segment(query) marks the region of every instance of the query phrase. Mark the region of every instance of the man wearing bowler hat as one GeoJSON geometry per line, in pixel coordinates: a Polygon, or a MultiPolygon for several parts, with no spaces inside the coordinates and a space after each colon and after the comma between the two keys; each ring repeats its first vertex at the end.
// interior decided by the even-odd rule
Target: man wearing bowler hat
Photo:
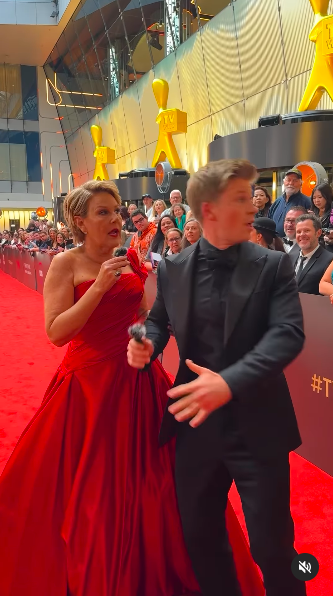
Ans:
{"type": "Polygon", "coordinates": [[[274,220],[276,225],[276,231],[280,237],[284,237],[284,222],[287,212],[294,206],[302,206],[309,210],[311,206],[310,198],[305,195],[301,192],[302,182],[302,172],[296,168],[293,168],[288,170],[283,181],[284,187],[284,192],[271,206],[268,214],[270,218],[274,220]]]}

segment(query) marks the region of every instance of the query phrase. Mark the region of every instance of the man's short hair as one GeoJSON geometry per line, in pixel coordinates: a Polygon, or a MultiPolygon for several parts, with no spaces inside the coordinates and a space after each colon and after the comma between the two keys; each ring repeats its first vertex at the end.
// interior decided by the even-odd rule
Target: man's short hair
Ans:
{"type": "Polygon", "coordinates": [[[131,218],[133,221],[133,217],[140,215],[147,219],[147,215],[145,214],[143,210],[139,209],[137,209],[131,214],[131,218]]]}
{"type": "Polygon", "coordinates": [[[255,166],[246,160],[226,159],[210,162],[201,168],[191,176],[187,184],[186,198],[194,217],[201,222],[202,218],[201,207],[204,202],[216,202],[219,196],[226,188],[231,179],[241,178],[252,183],[256,180],[258,174],[255,166]]]}
{"type": "Polygon", "coordinates": [[[289,211],[298,211],[302,213],[302,214],[306,214],[307,212],[306,208],[303,206],[299,205],[297,206],[293,206],[289,209],[287,213],[289,213],[289,211]]]}
{"type": "Polygon", "coordinates": [[[315,215],[311,213],[306,213],[297,217],[296,222],[296,227],[298,223],[299,223],[310,220],[312,221],[316,232],[322,229],[322,227],[321,220],[315,215]]]}

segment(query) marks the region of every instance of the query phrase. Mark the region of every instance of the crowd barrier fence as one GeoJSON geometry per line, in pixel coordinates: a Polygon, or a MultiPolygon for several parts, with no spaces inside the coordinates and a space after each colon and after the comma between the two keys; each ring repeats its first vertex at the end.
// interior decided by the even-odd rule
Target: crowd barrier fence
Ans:
{"type": "MultiPolygon", "coordinates": [[[[328,298],[314,295],[300,294],[303,311],[306,339],[303,351],[285,371],[303,442],[302,446],[296,452],[329,474],[333,476],[332,436],[333,430],[333,367],[331,353],[331,338],[333,338],[333,308],[328,298]]],[[[6,246],[0,249],[0,268],[6,273],[32,289],[42,293],[44,281],[53,256],[43,253],[31,253],[6,246]]],[[[166,370],[175,376],[178,369],[179,357],[175,338],[171,337],[169,342],[162,355],[162,361],[166,370]]],[[[146,291],[149,308],[153,305],[156,293],[156,275],[150,272],[146,284],[146,291]]],[[[271,399],[268,393],[267,399],[271,399]]]]}

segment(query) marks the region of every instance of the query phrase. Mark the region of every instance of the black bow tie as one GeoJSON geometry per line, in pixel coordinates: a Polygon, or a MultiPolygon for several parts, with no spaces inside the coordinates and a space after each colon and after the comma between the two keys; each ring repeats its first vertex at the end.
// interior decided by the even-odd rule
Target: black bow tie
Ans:
{"type": "Polygon", "coordinates": [[[285,237],[282,239],[284,244],[286,244],[290,246],[293,246],[294,244],[295,243],[291,240],[290,240],[286,237],[285,237]]]}
{"type": "Polygon", "coordinates": [[[236,248],[232,247],[230,249],[222,250],[207,250],[207,263],[211,269],[222,268],[232,269],[235,268],[237,262],[238,252],[236,248]]]}

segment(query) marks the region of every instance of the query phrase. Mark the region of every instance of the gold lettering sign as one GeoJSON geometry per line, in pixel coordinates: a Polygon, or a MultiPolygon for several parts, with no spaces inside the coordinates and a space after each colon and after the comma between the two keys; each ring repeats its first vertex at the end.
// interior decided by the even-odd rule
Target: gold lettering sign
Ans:
{"type": "Polygon", "coordinates": [[[327,15],[329,0],[309,0],[315,14],[315,24],[308,38],[316,44],[316,48],[315,59],[307,86],[303,97],[299,107],[299,111],[315,110],[323,94],[326,90],[333,102],[333,68],[331,65],[333,54],[333,15],[327,15]]]}
{"type": "Polygon", "coordinates": [[[164,80],[160,79],[154,79],[152,86],[156,101],[159,108],[159,113],[155,121],[159,126],[159,135],[151,167],[155,167],[159,162],[168,160],[172,168],[183,168],[173,140],[172,135],[186,133],[187,131],[187,114],[175,108],[167,108],[169,89],[168,83],[164,80]]]}
{"type": "Polygon", "coordinates": [[[96,158],[95,169],[93,177],[94,180],[98,179],[103,180],[109,180],[108,170],[107,172],[106,164],[115,164],[115,150],[108,148],[110,147],[102,146],[102,131],[101,127],[97,125],[93,125],[91,128],[91,133],[95,146],[94,157],[96,158]]]}

